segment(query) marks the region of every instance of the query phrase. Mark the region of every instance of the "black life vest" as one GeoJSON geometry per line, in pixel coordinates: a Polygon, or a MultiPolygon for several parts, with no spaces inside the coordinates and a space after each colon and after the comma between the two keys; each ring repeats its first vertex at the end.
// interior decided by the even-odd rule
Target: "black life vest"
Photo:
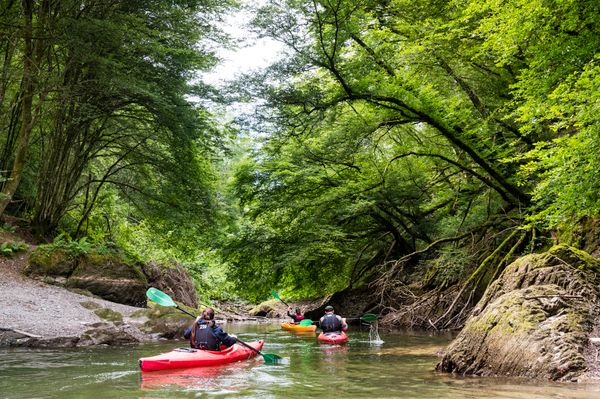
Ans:
{"type": "Polygon", "coordinates": [[[191,337],[191,346],[197,349],[218,351],[220,348],[220,342],[215,335],[212,328],[213,324],[203,321],[194,324],[194,330],[191,337]]]}
{"type": "Polygon", "coordinates": [[[337,332],[342,330],[342,324],[339,318],[334,314],[327,314],[321,318],[320,325],[321,329],[324,333],[331,332],[337,332]]]}

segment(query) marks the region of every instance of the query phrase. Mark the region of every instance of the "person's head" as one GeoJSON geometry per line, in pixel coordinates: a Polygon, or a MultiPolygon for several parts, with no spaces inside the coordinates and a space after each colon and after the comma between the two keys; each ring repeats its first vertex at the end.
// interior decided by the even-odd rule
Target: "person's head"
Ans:
{"type": "Polygon", "coordinates": [[[209,320],[209,321],[214,319],[214,315],[215,315],[214,309],[208,307],[202,312],[201,319],[205,320],[209,320]]]}
{"type": "Polygon", "coordinates": [[[295,313],[298,315],[302,314],[301,313],[301,309],[298,307],[295,308],[295,313]]]}
{"type": "Polygon", "coordinates": [[[327,306],[326,306],[324,310],[325,310],[325,313],[332,313],[334,312],[334,308],[330,305],[329,305],[327,306]]]}

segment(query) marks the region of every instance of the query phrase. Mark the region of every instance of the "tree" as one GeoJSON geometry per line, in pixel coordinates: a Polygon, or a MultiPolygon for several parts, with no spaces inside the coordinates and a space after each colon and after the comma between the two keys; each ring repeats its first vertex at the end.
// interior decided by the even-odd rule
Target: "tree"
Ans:
{"type": "MultiPolygon", "coordinates": [[[[218,14],[232,5],[227,2],[218,3],[193,1],[171,2],[142,1],[88,2],[73,1],[47,1],[31,7],[39,12],[32,21],[40,25],[45,23],[34,39],[47,46],[37,51],[44,56],[24,58],[40,62],[33,69],[45,73],[30,93],[41,99],[34,105],[39,117],[30,123],[22,123],[32,107],[23,95],[16,96],[21,104],[17,124],[35,136],[35,147],[19,146],[15,158],[15,174],[24,168],[23,157],[28,156],[31,171],[35,170],[34,192],[28,205],[33,208],[33,226],[41,236],[54,233],[66,215],[76,218],[75,223],[68,221],[73,235],[80,236],[85,232],[88,219],[107,185],[115,186],[123,198],[133,201],[139,211],[164,221],[170,218],[200,225],[208,221],[214,211],[212,159],[221,144],[220,133],[208,113],[193,98],[210,96],[212,91],[198,80],[198,72],[212,67],[217,61],[208,41],[224,41],[217,28],[218,14]]],[[[11,179],[4,190],[16,190],[18,179],[11,179]]],[[[4,147],[7,154],[13,151],[13,139],[7,139],[4,147]]],[[[25,143],[29,135],[21,134],[20,139],[25,143]]],[[[28,184],[27,196],[33,191],[28,184]]],[[[7,203],[13,195],[6,195],[7,203]]]]}

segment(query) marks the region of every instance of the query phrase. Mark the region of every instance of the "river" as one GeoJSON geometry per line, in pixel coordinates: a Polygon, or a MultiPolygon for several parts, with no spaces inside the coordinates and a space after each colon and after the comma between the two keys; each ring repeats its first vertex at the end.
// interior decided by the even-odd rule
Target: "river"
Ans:
{"type": "Polygon", "coordinates": [[[380,332],[383,343],[370,342],[368,330],[357,331],[358,327],[350,331],[350,340],[347,345],[337,346],[318,344],[314,335],[298,335],[280,330],[277,324],[231,324],[223,326],[226,331],[237,334],[243,341],[266,340],[263,352],[276,354],[284,358],[283,364],[267,365],[259,359],[213,368],[202,368],[183,371],[140,373],[137,358],[165,352],[177,347],[185,346],[186,342],[165,342],[132,346],[65,349],[40,349],[8,348],[0,349],[0,399],[62,398],[277,398],[314,397],[431,399],[436,398],[487,398],[526,399],[569,398],[600,398],[600,384],[576,385],[513,379],[458,377],[433,372],[439,353],[449,341],[449,337],[414,333],[380,332]]]}

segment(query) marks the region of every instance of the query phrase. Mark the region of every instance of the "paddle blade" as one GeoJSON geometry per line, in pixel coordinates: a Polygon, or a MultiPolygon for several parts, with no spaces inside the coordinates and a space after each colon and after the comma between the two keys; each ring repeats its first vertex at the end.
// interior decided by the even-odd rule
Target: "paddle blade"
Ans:
{"type": "Polygon", "coordinates": [[[281,299],[278,294],[275,290],[271,290],[271,294],[275,299],[280,300],[281,300],[281,299]]]}
{"type": "Polygon", "coordinates": [[[274,364],[279,363],[283,360],[280,356],[273,354],[271,354],[261,353],[262,356],[266,364],[274,364]]]}
{"type": "Polygon", "coordinates": [[[159,290],[153,287],[152,287],[147,290],[146,295],[150,300],[162,306],[177,307],[176,303],[172,299],[170,296],[159,290]]]}
{"type": "Polygon", "coordinates": [[[375,321],[378,319],[378,315],[373,314],[369,313],[367,313],[360,317],[360,318],[362,321],[371,322],[375,321]]]}
{"type": "Polygon", "coordinates": [[[301,326],[309,326],[313,324],[313,321],[309,319],[304,319],[299,322],[300,327],[301,326]]]}

